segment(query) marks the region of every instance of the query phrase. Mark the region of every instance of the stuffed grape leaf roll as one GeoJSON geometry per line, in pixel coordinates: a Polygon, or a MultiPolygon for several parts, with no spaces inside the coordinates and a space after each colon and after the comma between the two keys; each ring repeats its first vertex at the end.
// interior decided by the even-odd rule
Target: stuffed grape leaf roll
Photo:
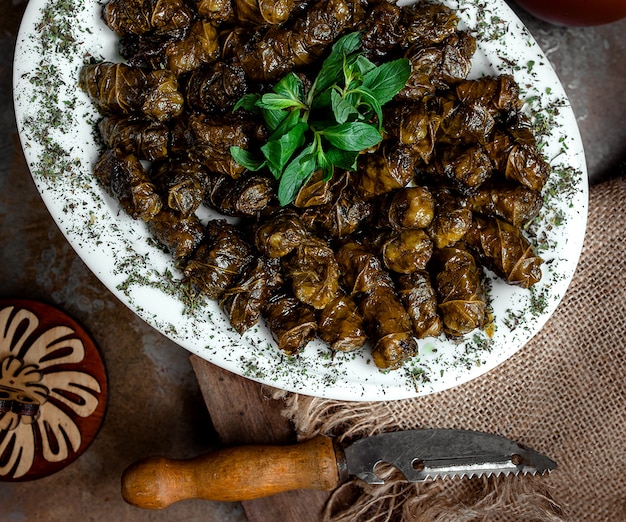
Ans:
{"type": "Polygon", "coordinates": [[[333,300],[339,295],[340,287],[339,279],[340,275],[338,265],[332,250],[325,241],[314,237],[308,237],[297,245],[291,257],[286,264],[285,274],[291,284],[293,294],[303,302],[318,310],[324,309],[333,300]]]}
{"type": "Polygon", "coordinates": [[[362,348],[367,339],[363,323],[363,318],[354,300],[349,296],[341,294],[329,303],[318,315],[318,334],[320,338],[330,346],[332,350],[345,352],[349,352],[362,348]]]}
{"type": "Polygon", "coordinates": [[[349,240],[342,244],[336,255],[345,283],[350,290],[350,294],[356,301],[363,316],[367,335],[372,345],[372,357],[378,368],[382,370],[397,369],[409,358],[417,354],[417,345],[412,332],[411,321],[396,292],[391,278],[376,256],[371,253],[361,244],[353,240],[349,240]]]}
{"type": "Polygon", "coordinates": [[[149,33],[158,34],[179,34],[185,30],[191,22],[193,15],[191,11],[183,0],[109,0],[103,8],[102,16],[106,24],[119,35],[140,35],[149,33]]]}
{"type": "Polygon", "coordinates": [[[226,175],[213,174],[208,177],[208,186],[204,201],[206,205],[217,210],[224,215],[236,217],[255,217],[265,209],[275,197],[274,181],[267,176],[254,174],[244,175],[236,180],[226,175]]]}
{"type": "Polygon", "coordinates": [[[236,117],[225,117],[211,116],[201,113],[194,113],[189,116],[186,127],[183,133],[183,139],[182,143],[177,142],[177,149],[187,150],[191,158],[200,162],[211,172],[228,175],[233,178],[238,178],[247,170],[235,160],[229,151],[232,146],[238,146],[247,150],[257,135],[258,125],[252,121],[236,117]]]}
{"type": "Polygon", "coordinates": [[[472,213],[470,209],[463,207],[461,202],[453,193],[450,189],[444,188],[440,188],[432,191],[435,201],[435,214],[433,219],[430,224],[426,227],[426,231],[436,248],[444,248],[453,245],[464,238],[472,223],[472,213]]]}
{"type": "Polygon", "coordinates": [[[316,336],[317,325],[314,310],[295,297],[285,292],[278,292],[270,297],[263,310],[262,314],[272,335],[279,349],[290,355],[295,355],[302,351],[316,336]]]}
{"type": "Polygon", "coordinates": [[[98,125],[99,133],[105,144],[111,148],[119,148],[128,154],[132,154],[138,158],[149,161],[154,161],[164,158],[169,154],[170,130],[163,124],[135,116],[127,116],[116,114],[112,114],[103,118],[98,125]]]}
{"type": "Polygon", "coordinates": [[[297,213],[293,210],[286,207],[281,208],[281,209],[262,215],[255,227],[254,236],[254,241],[256,246],[260,252],[269,257],[282,257],[292,252],[307,237],[307,232],[297,213]]]}
{"type": "Polygon", "coordinates": [[[233,0],[235,14],[237,25],[249,25],[256,26],[269,24],[270,25],[280,25],[287,21],[291,15],[295,5],[295,0],[233,0]]]}
{"type": "Polygon", "coordinates": [[[351,186],[352,177],[344,175],[332,188],[331,200],[327,203],[306,208],[301,214],[301,219],[309,231],[329,240],[341,239],[357,231],[362,224],[372,215],[373,203],[362,199],[351,186]]]}
{"type": "Polygon", "coordinates": [[[87,65],[80,72],[79,86],[87,93],[96,107],[102,114],[119,113],[130,115],[138,114],[159,122],[167,121],[177,117],[182,113],[184,106],[184,100],[182,95],[178,90],[178,83],[175,76],[170,71],[162,70],[152,71],[122,63],[102,62],[87,65]]]}
{"type": "Polygon", "coordinates": [[[198,20],[193,23],[188,33],[183,39],[170,42],[165,48],[164,57],[165,66],[177,76],[194,71],[204,65],[215,61],[220,56],[220,48],[218,38],[218,29],[213,23],[202,20],[198,20]]]}
{"type": "Polygon", "coordinates": [[[406,186],[413,179],[415,163],[415,158],[408,147],[398,146],[394,143],[386,142],[375,152],[360,155],[357,165],[356,189],[359,195],[366,200],[406,186]]]}
{"type": "Polygon", "coordinates": [[[218,61],[210,65],[194,71],[187,80],[185,92],[187,102],[190,108],[207,113],[222,113],[232,110],[236,102],[247,92],[248,86],[247,78],[240,65],[218,61]]]}
{"type": "Polygon", "coordinates": [[[438,312],[437,296],[431,282],[429,274],[426,270],[417,270],[407,274],[401,275],[397,280],[397,290],[401,301],[410,317],[414,333],[417,338],[436,337],[441,334],[443,326],[441,318],[438,312]]]}
{"type": "Polygon", "coordinates": [[[185,216],[174,210],[165,208],[148,222],[148,228],[158,243],[164,247],[172,256],[175,262],[183,261],[191,256],[195,250],[200,244],[204,236],[204,227],[198,218],[194,215],[185,216]]]}
{"type": "Polygon", "coordinates": [[[410,358],[417,354],[417,344],[413,335],[411,321],[393,288],[383,285],[377,287],[369,294],[362,296],[359,300],[359,306],[364,318],[367,334],[372,346],[372,357],[377,367],[381,370],[392,370],[397,369],[410,358]]]}
{"type": "Polygon", "coordinates": [[[235,330],[241,334],[259,322],[264,307],[272,295],[284,283],[277,261],[259,255],[242,273],[232,286],[228,287],[220,299],[220,306],[228,316],[231,324],[235,330]]]}
{"type": "Polygon", "coordinates": [[[399,231],[390,231],[384,235],[384,239],[381,243],[380,248],[381,257],[385,266],[390,270],[397,273],[406,274],[418,270],[425,269],[431,257],[433,249],[433,243],[424,230],[420,229],[407,229],[399,231]]]}
{"type": "Polygon", "coordinates": [[[435,212],[435,202],[431,193],[427,188],[418,186],[411,186],[400,189],[387,195],[382,199],[379,211],[379,219],[381,224],[388,226],[398,231],[406,229],[421,229],[426,227],[432,222],[435,212]]]}
{"type": "Polygon", "coordinates": [[[543,260],[536,254],[532,245],[524,236],[520,229],[498,218],[486,218],[475,216],[472,225],[465,238],[469,246],[475,250],[479,259],[490,269],[510,283],[524,288],[528,288],[538,282],[542,277],[541,268],[543,260]]]}
{"type": "Polygon", "coordinates": [[[204,240],[194,253],[185,266],[183,272],[187,280],[209,298],[219,299],[223,294],[234,282],[239,275],[254,258],[252,247],[245,239],[237,227],[221,219],[209,220],[206,227],[204,240]]]}
{"type": "Polygon", "coordinates": [[[158,214],[163,206],[162,200],[139,159],[116,148],[105,150],[94,167],[94,175],[109,194],[118,200],[122,208],[134,219],[148,221],[158,214]]]}
{"type": "Polygon", "coordinates": [[[506,114],[510,112],[515,113],[521,110],[523,103],[521,99],[519,86],[512,75],[506,74],[502,74],[497,76],[487,76],[473,80],[465,80],[458,83],[455,87],[456,94],[460,101],[466,103],[478,103],[487,108],[494,114],[501,112],[506,114]]]}
{"type": "Polygon", "coordinates": [[[385,109],[384,118],[386,131],[403,145],[407,147],[423,161],[428,164],[432,158],[437,140],[437,134],[442,118],[439,104],[432,102],[428,103],[419,101],[397,104],[385,109]]]}
{"type": "Polygon", "coordinates": [[[522,185],[497,183],[481,187],[478,191],[463,199],[464,205],[474,213],[501,218],[518,227],[522,227],[537,216],[543,204],[543,198],[541,194],[522,185]]]}
{"type": "Polygon", "coordinates": [[[432,268],[435,270],[434,285],[438,297],[439,309],[443,323],[443,330],[452,337],[461,336],[484,326],[487,320],[487,307],[484,289],[481,280],[481,271],[471,253],[461,245],[437,250],[434,255],[435,263],[432,268]]]}
{"type": "Polygon", "coordinates": [[[166,197],[167,205],[185,216],[193,214],[203,202],[207,190],[209,174],[201,164],[190,160],[184,157],[178,157],[172,156],[166,161],[155,164],[152,169],[151,176],[161,193],[166,197]]]}

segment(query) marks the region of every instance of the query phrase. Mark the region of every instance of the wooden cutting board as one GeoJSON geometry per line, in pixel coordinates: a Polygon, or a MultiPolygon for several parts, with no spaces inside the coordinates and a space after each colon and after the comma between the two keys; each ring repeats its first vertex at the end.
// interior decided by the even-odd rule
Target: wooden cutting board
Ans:
{"type": "MultiPolygon", "coordinates": [[[[190,359],[215,429],[225,446],[248,444],[287,444],[296,442],[296,436],[289,420],[281,415],[283,405],[282,401],[271,398],[273,389],[236,375],[220,368],[192,354],[190,359]]],[[[322,518],[323,508],[329,496],[328,492],[305,490],[298,490],[279,494],[257,500],[242,502],[247,517],[250,522],[274,522],[278,520],[290,520],[302,522],[319,522],[322,518]]]]}

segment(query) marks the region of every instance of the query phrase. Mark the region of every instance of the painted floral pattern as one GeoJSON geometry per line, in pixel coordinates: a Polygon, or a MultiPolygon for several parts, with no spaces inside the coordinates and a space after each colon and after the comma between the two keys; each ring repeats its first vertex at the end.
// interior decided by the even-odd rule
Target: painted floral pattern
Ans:
{"type": "Polygon", "coordinates": [[[69,326],[54,326],[40,333],[38,316],[28,310],[9,306],[0,310],[0,476],[9,476],[16,479],[28,473],[38,455],[48,462],[59,462],[67,459],[71,452],[77,452],[82,443],[81,432],[76,421],[76,417],[89,417],[97,409],[101,388],[100,383],[86,371],[80,371],[80,364],[85,359],[85,349],[83,343],[69,326]]]}

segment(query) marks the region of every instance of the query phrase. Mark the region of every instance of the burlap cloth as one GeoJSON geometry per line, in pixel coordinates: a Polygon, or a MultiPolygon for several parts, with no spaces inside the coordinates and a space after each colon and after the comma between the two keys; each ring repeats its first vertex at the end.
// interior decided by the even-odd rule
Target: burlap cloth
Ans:
{"type": "Polygon", "coordinates": [[[451,390],[423,397],[401,401],[348,403],[294,395],[288,398],[288,411],[301,437],[305,439],[320,431],[345,440],[385,431],[437,427],[470,429],[499,434],[524,443],[556,460],[559,468],[547,475],[468,479],[449,479],[410,485],[393,475],[387,485],[370,487],[357,480],[334,491],[324,519],[335,521],[431,521],[518,520],[617,521],[626,520],[626,248],[626,179],[618,179],[591,187],[588,228],[581,258],[571,286],[555,313],[541,332],[513,357],[486,375],[451,390]]]}

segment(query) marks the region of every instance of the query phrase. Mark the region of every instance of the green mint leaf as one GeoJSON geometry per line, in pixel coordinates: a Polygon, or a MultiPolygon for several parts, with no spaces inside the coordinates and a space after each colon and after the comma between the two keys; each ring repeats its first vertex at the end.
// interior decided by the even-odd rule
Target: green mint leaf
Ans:
{"type": "Polygon", "coordinates": [[[379,143],[383,139],[377,128],[372,125],[361,122],[348,122],[323,129],[320,133],[334,146],[339,149],[347,151],[360,151],[372,147],[379,143]]]}
{"type": "Polygon", "coordinates": [[[273,132],[268,139],[268,141],[278,139],[281,135],[289,133],[296,125],[302,121],[298,110],[292,110],[290,111],[281,111],[279,112],[284,113],[284,117],[273,131],[273,132]]]}
{"type": "Polygon", "coordinates": [[[384,63],[366,73],[363,78],[363,86],[370,90],[382,105],[389,101],[406,85],[411,73],[411,65],[409,60],[404,58],[384,63]]]}
{"type": "Polygon", "coordinates": [[[332,111],[338,124],[346,123],[350,119],[359,115],[359,113],[352,103],[345,99],[335,90],[331,90],[330,92],[332,111]]]}
{"type": "Polygon", "coordinates": [[[303,184],[307,182],[316,169],[316,161],[315,148],[314,144],[310,144],[301,151],[287,166],[280,180],[278,191],[278,195],[279,203],[283,206],[287,205],[293,201],[303,184]]]}
{"type": "Polygon", "coordinates": [[[230,152],[235,161],[244,167],[251,171],[257,171],[266,166],[266,160],[260,159],[256,156],[248,151],[237,146],[230,146],[230,152]]]}
{"type": "Polygon", "coordinates": [[[286,97],[280,94],[272,93],[265,93],[256,104],[259,107],[263,109],[274,110],[279,110],[291,108],[299,108],[303,107],[302,102],[296,99],[290,97],[286,97]]]}
{"type": "Polygon", "coordinates": [[[368,72],[376,68],[376,65],[367,58],[361,54],[356,57],[355,64],[354,64],[358,69],[363,76],[368,72]]]}
{"type": "Polygon", "coordinates": [[[251,93],[250,94],[246,94],[239,99],[233,108],[233,112],[241,108],[250,112],[257,114],[259,113],[259,109],[255,104],[261,99],[261,94],[251,93]]]}
{"type": "MultiPolygon", "coordinates": [[[[365,87],[362,86],[352,91],[352,94],[359,97],[361,105],[368,107],[377,117],[378,126],[379,132],[382,128],[382,106],[375,94],[365,87]]],[[[368,111],[364,111],[364,115],[365,119],[370,120],[372,116],[368,111]]]]}
{"type": "Polygon", "coordinates": [[[273,88],[273,92],[286,98],[290,98],[295,101],[304,102],[304,86],[300,77],[293,72],[288,74],[277,83],[273,88]]]}
{"type": "Polygon", "coordinates": [[[322,181],[328,181],[332,178],[334,171],[334,166],[332,162],[320,147],[317,152],[317,167],[322,170],[323,174],[322,181]]]}
{"type": "Polygon", "coordinates": [[[308,125],[304,122],[297,124],[286,133],[274,140],[267,141],[261,148],[271,172],[277,179],[282,176],[284,168],[295,152],[298,149],[304,144],[304,137],[305,133],[308,129],[308,125]]]}
{"type": "Polygon", "coordinates": [[[358,151],[349,151],[341,150],[335,147],[329,146],[325,153],[327,160],[335,166],[341,169],[349,171],[355,171],[357,168],[357,160],[360,154],[358,151]]]}
{"type": "Polygon", "coordinates": [[[280,126],[290,115],[292,111],[262,109],[261,111],[266,125],[268,129],[272,132],[276,131],[280,126]]]}
{"type": "Polygon", "coordinates": [[[310,100],[315,95],[324,91],[341,80],[343,76],[343,70],[344,56],[352,54],[361,47],[361,35],[358,31],[346,35],[339,39],[333,46],[331,52],[324,62],[316,78],[309,94],[310,100]]]}

